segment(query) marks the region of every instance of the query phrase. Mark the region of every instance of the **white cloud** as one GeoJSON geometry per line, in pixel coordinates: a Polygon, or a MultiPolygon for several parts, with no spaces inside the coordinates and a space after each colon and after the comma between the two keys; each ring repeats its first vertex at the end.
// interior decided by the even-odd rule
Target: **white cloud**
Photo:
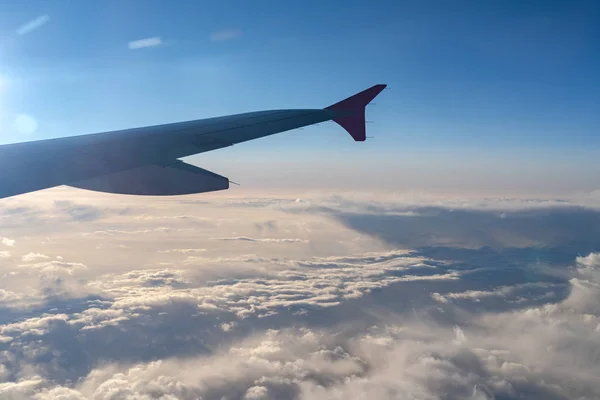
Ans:
{"type": "Polygon", "coordinates": [[[129,49],[136,49],[152,47],[160,46],[162,43],[162,41],[160,37],[148,37],[150,38],[138,39],[140,40],[130,41],[128,44],[129,49]]]}
{"type": "Polygon", "coordinates": [[[1,242],[4,245],[10,247],[14,247],[16,242],[14,239],[6,238],[7,237],[2,237],[1,242]]]}
{"type": "Polygon", "coordinates": [[[89,236],[93,235],[102,236],[125,235],[131,235],[146,234],[158,232],[169,232],[172,228],[164,227],[159,227],[150,229],[128,230],[100,230],[92,232],[86,233],[82,233],[82,236],[89,236]]]}
{"type": "Polygon", "coordinates": [[[308,243],[309,241],[304,239],[294,238],[255,238],[244,236],[238,236],[236,237],[223,237],[211,238],[211,240],[232,241],[260,242],[265,243],[308,243]]]}
{"type": "Polygon", "coordinates": [[[217,42],[226,41],[232,40],[240,37],[244,34],[243,33],[240,29],[227,29],[223,30],[217,31],[211,33],[210,36],[211,41],[217,42]]]}
{"type": "Polygon", "coordinates": [[[269,394],[268,389],[264,386],[251,386],[246,392],[244,396],[244,400],[258,400],[269,399],[269,394]]]}
{"type": "MultiPolygon", "coordinates": [[[[459,277],[458,272],[436,273],[435,267],[427,275],[416,275],[410,272],[415,268],[421,268],[423,259],[402,252],[378,255],[372,254],[353,257],[337,264],[328,258],[305,261],[268,259],[245,257],[229,259],[196,258],[187,265],[219,265],[221,269],[227,269],[235,274],[236,269],[227,268],[228,264],[235,265],[238,271],[245,265],[255,265],[261,275],[236,278],[231,275],[222,279],[213,280],[209,286],[199,287],[193,282],[194,274],[185,270],[142,270],[116,276],[104,275],[89,283],[89,287],[116,300],[111,308],[130,310],[128,316],[137,309],[164,304],[175,299],[195,304],[201,310],[211,310],[229,314],[235,318],[262,317],[276,315],[282,309],[293,307],[330,307],[338,305],[346,299],[358,299],[370,291],[384,288],[395,283],[434,280],[453,280],[459,277]],[[322,268],[328,271],[323,275],[322,268]],[[269,266],[268,271],[262,266],[269,266]]],[[[94,311],[96,316],[104,312],[94,311]]]]}
{"type": "Polygon", "coordinates": [[[564,285],[561,283],[534,282],[530,283],[517,284],[509,286],[503,286],[497,287],[492,290],[467,290],[462,292],[452,293],[447,293],[443,296],[438,293],[433,293],[431,298],[441,303],[447,303],[452,300],[472,300],[478,302],[483,298],[497,297],[505,299],[510,299],[515,302],[519,302],[519,296],[524,292],[530,295],[524,298],[530,301],[533,297],[530,292],[533,289],[551,289],[559,285],[564,285]]]}
{"type": "Polygon", "coordinates": [[[203,217],[192,215],[152,215],[145,214],[134,217],[137,219],[144,220],[181,220],[199,223],[206,224],[212,226],[224,221],[233,221],[230,219],[219,219],[203,217]]]}
{"type": "Polygon", "coordinates": [[[585,267],[593,269],[598,268],[600,267],[600,253],[590,253],[589,255],[585,256],[578,256],[576,259],[577,264],[578,264],[585,267]]]}
{"type": "Polygon", "coordinates": [[[87,268],[84,264],[80,263],[67,262],[59,260],[53,260],[51,261],[43,262],[31,264],[23,264],[18,266],[22,268],[33,269],[38,270],[42,272],[65,272],[71,275],[74,271],[87,268]]]}
{"type": "MultiPolygon", "coordinates": [[[[405,398],[434,399],[443,396],[450,398],[519,398],[526,394],[528,398],[596,398],[600,393],[600,385],[597,381],[597,366],[592,350],[600,344],[593,324],[580,320],[568,308],[539,308],[474,318],[473,327],[442,326],[414,319],[392,320],[357,331],[298,328],[271,330],[244,339],[222,349],[215,354],[130,364],[100,365],[83,378],[74,388],[54,387],[50,381],[34,378],[7,386],[5,393],[45,394],[51,400],[63,393],[97,399],[113,398],[117,394],[141,397],[208,398],[260,398],[266,396],[282,398],[323,399],[365,398],[394,399],[400,394],[405,398]],[[572,358],[574,354],[589,358],[578,358],[574,365],[572,358]],[[587,340],[579,341],[579,335],[587,335],[587,340]],[[577,331],[578,337],[569,336],[577,331]]],[[[38,336],[48,334],[48,328],[62,316],[37,320],[29,324],[26,331],[38,336]]]]}
{"type": "Polygon", "coordinates": [[[16,31],[18,35],[24,35],[33,31],[41,27],[47,23],[49,21],[50,17],[47,15],[43,15],[38,17],[37,18],[26,23],[19,27],[16,31]]]}
{"type": "Polygon", "coordinates": [[[182,254],[193,253],[205,252],[208,250],[204,248],[187,248],[185,249],[174,249],[160,250],[157,252],[162,253],[184,253],[182,254]]]}
{"type": "Polygon", "coordinates": [[[0,283],[0,397],[46,399],[173,398],[281,398],[300,399],[391,398],[600,398],[599,370],[596,350],[600,344],[600,255],[590,251],[598,241],[590,228],[595,212],[560,206],[562,214],[555,218],[556,207],[497,210],[441,203],[432,208],[355,201],[306,198],[303,202],[269,199],[204,200],[201,213],[193,202],[106,197],[83,193],[69,203],[42,205],[11,199],[0,212],[2,234],[18,238],[22,252],[2,259],[3,277],[0,283]],[[456,238],[479,237],[482,243],[497,243],[499,229],[507,225],[512,235],[554,241],[552,246],[485,248],[464,248],[456,238]],[[412,247],[396,245],[400,238],[413,244],[415,231],[424,238],[453,237],[452,246],[412,247]],[[410,225],[411,230],[398,230],[397,221],[410,225]],[[65,260],[41,257],[60,253],[65,260]],[[278,245],[254,245],[255,241],[273,242],[278,245]],[[20,222],[34,217],[35,225],[20,222]]]}
{"type": "Polygon", "coordinates": [[[29,253],[22,256],[22,261],[27,262],[36,261],[40,260],[49,259],[50,257],[44,254],[38,253],[30,253],[32,252],[29,253]]]}

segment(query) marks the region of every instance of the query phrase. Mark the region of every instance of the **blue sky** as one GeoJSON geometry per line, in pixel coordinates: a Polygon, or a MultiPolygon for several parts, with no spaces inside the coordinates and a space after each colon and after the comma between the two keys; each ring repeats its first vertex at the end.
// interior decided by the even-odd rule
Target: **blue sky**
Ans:
{"type": "Polygon", "coordinates": [[[360,186],[399,189],[435,189],[443,186],[518,191],[533,189],[544,192],[586,191],[597,189],[600,115],[600,5],[593,1],[459,1],[451,2],[353,1],[257,2],[229,1],[127,1],[78,2],[34,1],[0,5],[0,141],[4,143],[71,135],[264,109],[326,106],[376,83],[387,83],[389,87],[368,110],[369,134],[376,138],[365,144],[355,144],[332,122],[195,157],[194,162],[255,186],[294,187],[327,186],[332,179],[349,190],[360,186]],[[328,179],[321,177],[315,181],[314,172],[327,170],[328,179]]]}

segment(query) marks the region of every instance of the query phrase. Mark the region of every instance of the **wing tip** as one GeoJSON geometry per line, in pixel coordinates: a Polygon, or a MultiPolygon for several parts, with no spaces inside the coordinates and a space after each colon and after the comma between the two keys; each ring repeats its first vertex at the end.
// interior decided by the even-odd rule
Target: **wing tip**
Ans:
{"type": "Polygon", "coordinates": [[[366,141],[365,107],[382,91],[387,87],[387,84],[377,84],[326,108],[334,113],[332,120],[346,130],[352,137],[356,141],[366,141]]]}

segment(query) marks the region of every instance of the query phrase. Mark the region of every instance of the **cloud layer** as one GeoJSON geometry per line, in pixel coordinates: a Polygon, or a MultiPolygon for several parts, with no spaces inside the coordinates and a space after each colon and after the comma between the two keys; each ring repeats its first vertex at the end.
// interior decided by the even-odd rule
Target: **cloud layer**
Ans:
{"type": "Polygon", "coordinates": [[[532,201],[492,199],[477,201],[436,200],[434,204],[416,204],[397,199],[378,201],[343,197],[298,199],[276,198],[222,198],[203,195],[195,198],[149,199],[98,195],[76,190],[59,189],[6,200],[0,216],[2,279],[0,291],[0,397],[12,399],[222,399],[463,398],[467,399],[570,398],[591,399],[600,396],[598,348],[600,344],[600,247],[590,222],[599,217],[596,207],[574,201],[532,201]]]}

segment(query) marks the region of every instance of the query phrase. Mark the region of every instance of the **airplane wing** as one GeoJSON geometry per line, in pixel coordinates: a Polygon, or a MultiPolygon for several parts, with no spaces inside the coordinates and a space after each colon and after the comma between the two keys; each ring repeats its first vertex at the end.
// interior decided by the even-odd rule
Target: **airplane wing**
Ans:
{"type": "Polygon", "coordinates": [[[69,185],[78,188],[119,194],[142,195],[181,195],[223,190],[229,188],[229,180],[222,176],[178,160],[170,166],[151,165],[130,169],[77,182],[69,185]]]}
{"type": "Polygon", "coordinates": [[[0,176],[0,198],[3,198],[62,185],[103,192],[138,195],[180,195],[228,189],[230,180],[212,172],[181,162],[179,158],[230,146],[238,143],[326,121],[332,120],[341,126],[357,141],[365,141],[365,106],[384,89],[387,85],[377,85],[324,109],[277,110],[254,112],[214,118],[77,136],[4,145],[0,146],[0,167],[4,173],[0,176]]]}

